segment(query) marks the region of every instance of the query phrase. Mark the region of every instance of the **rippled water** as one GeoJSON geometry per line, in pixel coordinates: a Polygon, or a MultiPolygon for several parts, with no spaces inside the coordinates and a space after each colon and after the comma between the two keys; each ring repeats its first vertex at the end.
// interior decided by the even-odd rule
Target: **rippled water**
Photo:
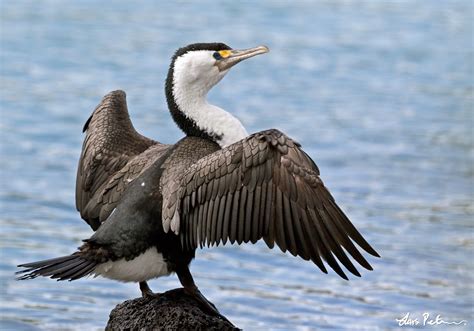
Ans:
{"type": "MultiPolygon", "coordinates": [[[[142,133],[164,142],[172,143],[182,135],[170,119],[165,106],[163,83],[171,53],[178,47],[195,41],[223,41],[238,49],[267,43],[272,52],[238,65],[212,93],[211,100],[239,116],[250,133],[275,126],[297,139],[320,166],[323,180],[360,230],[384,258],[369,258],[375,270],[347,283],[332,272],[326,276],[310,263],[259,245],[200,250],[191,268],[201,290],[232,322],[245,329],[313,329],[382,330],[399,328],[394,320],[410,312],[415,319],[425,311],[449,321],[468,320],[468,326],[449,326],[449,330],[473,328],[473,197],[473,6],[471,1],[438,1],[360,2],[344,1],[182,2],[163,4],[150,0],[139,2],[113,2],[1,1],[1,66],[0,97],[1,119],[1,258],[0,265],[2,330],[97,330],[105,327],[109,311],[119,302],[139,295],[138,286],[97,279],[58,283],[48,279],[18,282],[12,277],[18,263],[71,253],[91,231],[74,209],[75,172],[82,141],[81,127],[100,99],[108,91],[119,88],[127,91],[132,120],[142,133]]],[[[175,276],[151,281],[154,290],[163,291],[180,286],[175,276]]]]}

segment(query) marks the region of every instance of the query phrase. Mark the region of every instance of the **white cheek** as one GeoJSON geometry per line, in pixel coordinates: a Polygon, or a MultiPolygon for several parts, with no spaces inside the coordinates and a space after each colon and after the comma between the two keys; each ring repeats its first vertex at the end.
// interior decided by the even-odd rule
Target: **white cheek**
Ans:
{"type": "Polygon", "coordinates": [[[174,94],[177,101],[187,102],[193,99],[196,100],[200,99],[207,94],[210,89],[222,79],[226,72],[220,72],[216,65],[216,61],[212,56],[212,52],[208,51],[195,51],[185,54],[176,60],[174,68],[175,72],[174,77],[174,94]]]}
{"type": "Polygon", "coordinates": [[[187,82],[190,84],[197,84],[202,86],[206,86],[206,88],[211,88],[222,78],[218,69],[212,62],[202,61],[192,61],[194,62],[190,68],[190,74],[191,80],[187,82]]]}

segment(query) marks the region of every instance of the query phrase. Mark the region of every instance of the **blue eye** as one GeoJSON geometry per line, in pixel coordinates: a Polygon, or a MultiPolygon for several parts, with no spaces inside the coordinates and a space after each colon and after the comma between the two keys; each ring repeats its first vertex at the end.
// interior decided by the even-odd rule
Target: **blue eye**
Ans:
{"type": "Polygon", "coordinates": [[[218,60],[222,59],[222,56],[218,53],[220,52],[215,52],[214,51],[213,56],[216,60],[218,60]]]}

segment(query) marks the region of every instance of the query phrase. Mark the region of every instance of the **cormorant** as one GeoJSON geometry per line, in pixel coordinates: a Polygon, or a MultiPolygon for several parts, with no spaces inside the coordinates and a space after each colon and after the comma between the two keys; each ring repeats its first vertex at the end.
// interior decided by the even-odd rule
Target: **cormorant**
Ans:
{"type": "Polygon", "coordinates": [[[239,120],[224,110],[207,102],[206,97],[210,89],[220,81],[233,66],[243,60],[270,51],[264,46],[243,50],[234,50],[222,43],[197,43],[181,48],[173,55],[165,86],[167,102],[173,119],[186,136],[173,145],[165,145],[145,137],[136,132],[130,120],[124,91],[114,91],[105,96],[84,126],[85,138],[79,163],[76,186],[76,206],[82,217],[96,232],[72,255],[19,265],[26,268],[19,280],[45,276],[61,280],[75,280],[88,275],[95,275],[126,282],[138,282],[143,296],[154,295],[145,281],[175,272],[186,292],[194,296],[210,311],[218,313],[196,287],[188,268],[198,246],[254,242],[263,239],[270,249],[276,244],[283,251],[313,262],[326,274],[325,261],[341,278],[348,279],[337,260],[356,276],[361,276],[345,252],[366,269],[373,270],[353,242],[372,255],[379,256],[356,229],[336,203],[320,178],[318,167],[296,142],[278,130],[272,129],[249,135],[239,120]]]}

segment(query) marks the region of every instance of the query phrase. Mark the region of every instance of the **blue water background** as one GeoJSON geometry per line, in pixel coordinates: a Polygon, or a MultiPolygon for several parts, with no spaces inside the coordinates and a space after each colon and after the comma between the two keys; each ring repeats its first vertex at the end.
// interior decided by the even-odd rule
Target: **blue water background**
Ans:
{"type": "MultiPolygon", "coordinates": [[[[162,2],[154,1],[1,1],[0,100],[1,117],[0,266],[2,330],[101,330],[106,324],[109,312],[116,304],[139,295],[138,286],[99,279],[59,283],[46,278],[20,282],[14,281],[15,264],[72,253],[92,232],[74,209],[75,172],[82,142],[81,127],[103,95],[114,89],[126,90],[131,118],[140,133],[170,144],[182,136],[168,114],[162,89],[171,54],[179,47],[196,41],[223,41],[237,49],[267,44],[272,52],[237,65],[212,92],[209,99],[239,117],[249,132],[276,127],[299,141],[320,167],[323,180],[351,219],[384,258],[368,258],[375,271],[362,271],[363,277],[344,281],[333,272],[323,275],[313,264],[258,244],[199,250],[191,269],[202,292],[235,324],[245,329],[398,330],[396,320],[408,312],[420,319],[422,313],[441,314],[446,321],[468,320],[466,327],[449,326],[449,330],[467,330],[473,328],[473,216],[474,212],[473,83],[473,1],[228,1],[162,2]]],[[[150,281],[154,290],[163,291],[180,286],[175,276],[150,281]]]]}

